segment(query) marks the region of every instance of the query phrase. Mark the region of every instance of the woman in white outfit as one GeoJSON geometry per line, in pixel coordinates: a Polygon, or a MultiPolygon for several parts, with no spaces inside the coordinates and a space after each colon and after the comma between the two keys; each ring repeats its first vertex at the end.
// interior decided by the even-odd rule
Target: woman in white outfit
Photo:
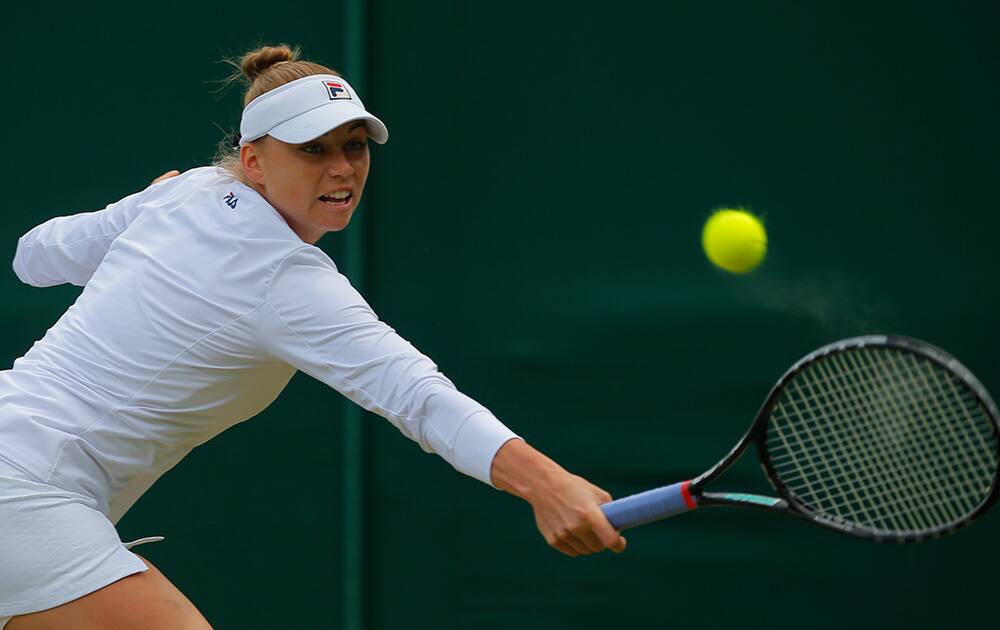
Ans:
{"type": "Polygon", "coordinates": [[[327,232],[345,229],[362,195],[370,164],[367,141],[386,142],[385,124],[367,111],[350,84],[327,67],[300,60],[292,49],[263,47],[242,57],[242,72],[249,80],[238,148],[212,166],[161,177],[149,187],[95,212],[55,218],[29,231],[18,242],[13,269],[22,281],[40,287],[70,282],[85,287],[77,300],[39,342],[0,375],[0,627],[6,630],[143,628],[148,630],[210,627],[200,613],[163,575],[119,540],[114,524],[154,482],[196,446],[264,409],[282,390],[296,370],[302,370],[388,420],[427,451],[440,455],[459,471],[530,502],[538,528],[549,544],[571,556],[625,547],[625,540],[608,524],[598,506],[611,498],[605,491],[568,472],[524,442],[479,403],[458,391],[430,360],[381,321],[315,242],[327,232]]]}

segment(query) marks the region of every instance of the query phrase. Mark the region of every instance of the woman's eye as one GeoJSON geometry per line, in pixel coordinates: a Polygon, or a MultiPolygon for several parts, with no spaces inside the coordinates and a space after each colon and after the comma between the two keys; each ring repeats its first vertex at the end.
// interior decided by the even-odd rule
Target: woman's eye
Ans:
{"type": "Polygon", "coordinates": [[[357,140],[352,140],[347,143],[346,147],[348,151],[355,152],[359,152],[364,151],[367,146],[367,141],[357,140]]]}
{"type": "Polygon", "coordinates": [[[307,145],[302,148],[303,152],[314,154],[322,152],[322,146],[318,144],[310,144],[312,145],[307,145]]]}

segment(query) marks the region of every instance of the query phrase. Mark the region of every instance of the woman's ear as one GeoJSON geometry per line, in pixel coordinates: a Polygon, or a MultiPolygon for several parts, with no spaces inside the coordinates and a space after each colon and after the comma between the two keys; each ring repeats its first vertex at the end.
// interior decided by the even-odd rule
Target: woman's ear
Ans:
{"type": "Polygon", "coordinates": [[[250,181],[256,184],[262,185],[264,181],[264,170],[261,158],[260,143],[249,143],[244,145],[240,149],[240,160],[245,174],[250,181]]]}

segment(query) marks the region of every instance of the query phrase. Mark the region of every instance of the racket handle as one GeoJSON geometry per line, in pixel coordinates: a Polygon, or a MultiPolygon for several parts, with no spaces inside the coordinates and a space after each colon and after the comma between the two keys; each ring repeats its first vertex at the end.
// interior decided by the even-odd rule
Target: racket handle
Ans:
{"type": "Polygon", "coordinates": [[[690,481],[689,480],[622,498],[602,505],[602,510],[612,526],[619,530],[633,527],[659,520],[696,508],[698,504],[689,491],[690,481]]]}

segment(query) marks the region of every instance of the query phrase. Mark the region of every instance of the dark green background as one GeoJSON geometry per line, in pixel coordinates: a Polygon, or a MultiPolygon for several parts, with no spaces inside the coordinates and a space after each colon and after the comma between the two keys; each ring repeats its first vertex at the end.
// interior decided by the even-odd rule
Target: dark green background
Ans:
{"type": "MultiPolygon", "coordinates": [[[[389,125],[391,141],[376,148],[357,243],[335,234],[320,243],[340,263],[351,246],[364,262],[362,289],[381,317],[432,357],[457,384],[560,463],[618,495],[696,475],[739,438],[774,380],[795,360],[817,346],[853,334],[888,332],[922,337],[955,353],[992,390],[1000,391],[996,239],[998,10],[985,2],[913,3],[488,2],[372,0],[366,3],[362,64],[365,103],[389,125]],[[772,244],[765,266],[747,278],[711,269],[700,251],[700,227],[713,208],[739,204],[764,215],[772,244]]],[[[366,527],[361,583],[363,627],[434,629],[665,627],[942,627],[992,623],[991,561],[999,553],[997,514],[949,539],[915,546],[877,546],[763,513],[706,512],[629,532],[629,551],[571,560],[546,547],[525,504],[456,473],[375,417],[366,418],[364,506],[345,508],[341,501],[342,398],[300,375],[269,410],[202,447],[160,481],[119,524],[123,539],[163,533],[168,541],[140,549],[198,605],[217,628],[342,628],[342,509],[361,509],[366,527]]],[[[97,209],[143,186],[162,171],[206,164],[223,132],[237,126],[242,95],[211,91],[228,70],[216,61],[264,42],[298,42],[309,58],[347,69],[343,3],[283,5],[249,1],[238,4],[175,4],[154,8],[116,2],[62,9],[14,7],[1,27],[6,47],[3,239],[12,258],[17,236],[50,216],[97,209]]],[[[58,318],[78,290],[27,288],[5,274],[0,346],[9,365],[58,318]]],[[[759,488],[760,474],[749,460],[725,477],[732,489],[759,488]]]]}

